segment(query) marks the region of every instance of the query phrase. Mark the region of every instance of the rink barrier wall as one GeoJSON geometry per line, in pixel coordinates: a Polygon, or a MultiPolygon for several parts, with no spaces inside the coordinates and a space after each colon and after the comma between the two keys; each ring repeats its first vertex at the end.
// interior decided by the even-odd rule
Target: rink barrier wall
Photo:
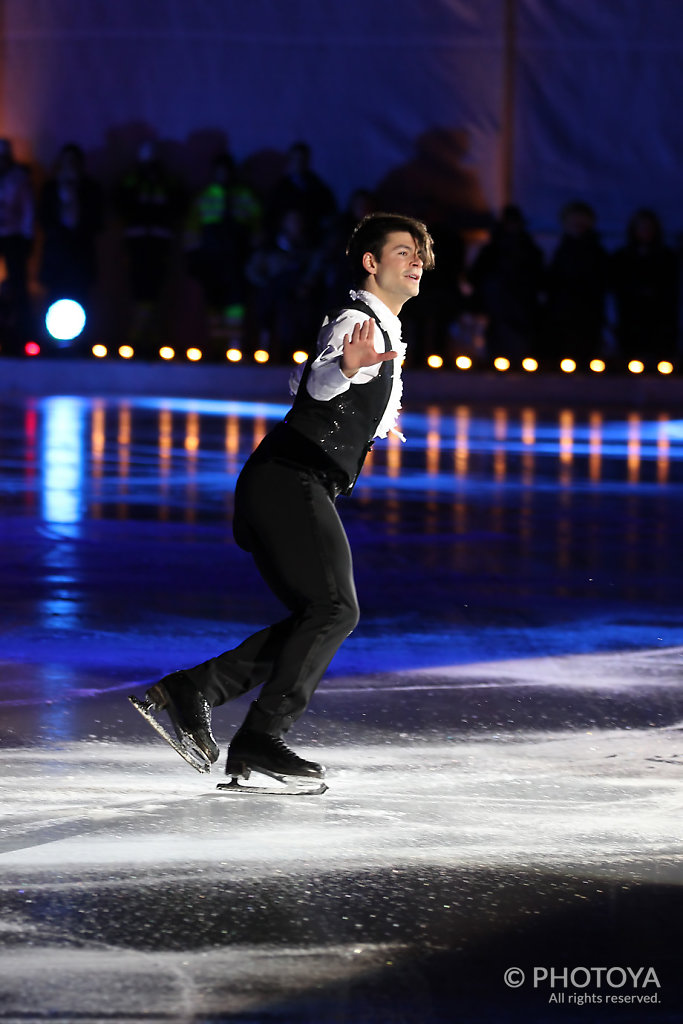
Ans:
{"type": "MultiPolygon", "coordinates": [[[[208,364],[163,364],[109,360],[101,363],[83,359],[31,359],[0,358],[0,398],[23,397],[60,394],[137,396],[142,395],[286,401],[291,368],[286,366],[251,367],[208,364]]],[[[468,372],[405,369],[405,402],[413,404],[430,402],[527,404],[546,405],[652,406],[672,408],[683,406],[683,378],[675,376],[633,375],[615,376],[552,373],[468,372]]]]}

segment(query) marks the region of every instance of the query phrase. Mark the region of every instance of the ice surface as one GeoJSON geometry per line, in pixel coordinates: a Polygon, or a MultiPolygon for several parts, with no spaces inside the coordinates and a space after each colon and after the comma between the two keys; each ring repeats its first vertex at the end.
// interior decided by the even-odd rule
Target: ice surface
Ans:
{"type": "MultiPolygon", "coordinates": [[[[277,408],[223,403],[48,399],[0,408],[2,628],[0,654],[0,1020],[456,1024],[517,1021],[681,1021],[683,741],[681,551],[683,492],[676,422],[632,413],[608,422],[588,412],[444,409],[406,415],[407,450],[377,447],[362,486],[343,510],[355,555],[363,616],[291,739],[296,749],[326,763],[330,790],[321,797],[231,797],[217,792],[223,758],[208,777],[196,774],[153,734],[125,699],[161,672],[225,649],[279,610],[230,536],[231,485],[241,460],[277,408]],[[621,987],[619,993],[658,995],[657,1004],[551,1005],[551,987],[531,984],[532,968],[609,964],[654,967],[660,987],[621,987]],[[522,989],[507,988],[502,974],[513,965],[528,973],[522,989]]],[[[247,709],[244,701],[216,710],[213,723],[223,751],[247,709]]],[[[617,991],[591,984],[595,996],[617,991]]]]}

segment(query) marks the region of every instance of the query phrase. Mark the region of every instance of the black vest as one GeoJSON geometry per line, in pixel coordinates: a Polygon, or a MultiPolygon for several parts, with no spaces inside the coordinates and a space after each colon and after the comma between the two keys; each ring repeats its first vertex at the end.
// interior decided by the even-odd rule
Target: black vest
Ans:
{"type": "MultiPolygon", "coordinates": [[[[348,485],[342,493],[350,494],[372,444],[377,427],[384,413],[391,393],[393,377],[393,359],[382,362],[377,376],[367,383],[350,386],[345,392],[327,401],[315,400],[309,393],[306,386],[312,363],[317,355],[311,355],[302,375],[294,402],[284,420],[288,425],[319,446],[333,463],[340,468],[348,479],[348,485]]],[[[373,317],[382,332],[386,351],[392,351],[391,339],[371,307],[361,300],[353,300],[344,305],[341,309],[356,309],[373,317]]]]}

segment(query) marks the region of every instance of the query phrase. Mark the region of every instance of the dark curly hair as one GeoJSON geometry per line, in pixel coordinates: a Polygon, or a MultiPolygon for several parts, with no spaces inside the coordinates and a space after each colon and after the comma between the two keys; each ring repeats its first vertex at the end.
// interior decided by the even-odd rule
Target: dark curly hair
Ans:
{"type": "Polygon", "coordinates": [[[431,270],[434,266],[433,240],[425,224],[418,220],[405,215],[376,212],[368,215],[359,222],[352,233],[347,246],[346,254],[350,261],[354,282],[359,286],[367,277],[367,271],[363,266],[363,255],[370,251],[379,262],[388,235],[394,232],[407,232],[412,236],[415,242],[425,270],[431,270]]]}

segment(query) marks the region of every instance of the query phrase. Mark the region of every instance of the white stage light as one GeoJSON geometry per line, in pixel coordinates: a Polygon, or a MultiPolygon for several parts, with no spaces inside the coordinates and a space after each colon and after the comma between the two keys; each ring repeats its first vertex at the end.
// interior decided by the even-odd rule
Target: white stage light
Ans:
{"type": "Polygon", "coordinates": [[[86,312],[79,303],[71,299],[59,299],[48,308],[45,319],[46,328],[53,339],[59,342],[70,342],[79,336],[85,327],[86,319],[86,312]]]}

